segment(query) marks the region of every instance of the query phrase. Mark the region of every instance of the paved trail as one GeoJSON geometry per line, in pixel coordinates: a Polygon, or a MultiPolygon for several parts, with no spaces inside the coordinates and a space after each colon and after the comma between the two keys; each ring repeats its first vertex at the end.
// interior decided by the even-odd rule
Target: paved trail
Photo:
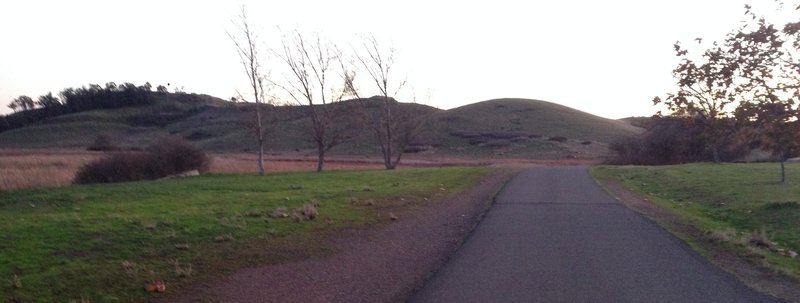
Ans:
{"type": "Polygon", "coordinates": [[[527,170],[512,180],[497,198],[496,203],[456,255],[411,298],[410,302],[725,302],[780,302],[773,298],[750,289],[694,252],[685,244],[652,222],[629,210],[602,190],[589,176],[585,167],[540,167],[527,170]]]}

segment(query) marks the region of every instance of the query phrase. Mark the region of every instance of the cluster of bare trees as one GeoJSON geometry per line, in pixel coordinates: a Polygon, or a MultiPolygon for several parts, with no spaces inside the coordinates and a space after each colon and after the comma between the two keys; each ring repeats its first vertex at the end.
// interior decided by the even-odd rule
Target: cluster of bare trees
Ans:
{"type": "Polygon", "coordinates": [[[364,37],[360,46],[351,46],[349,52],[345,52],[334,42],[325,38],[318,33],[305,34],[298,30],[283,33],[279,47],[264,47],[265,54],[261,52],[260,42],[247,18],[246,10],[243,9],[237,24],[238,32],[230,35],[236,46],[252,91],[238,99],[255,102],[255,125],[258,148],[259,173],[264,174],[264,164],[263,155],[270,123],[265,122],[266,111],[274,111],[277,104],[300,107],[310,121],[308,134],[315,144],[318,158],[316,171],[321,172],[324,168],[326,154],[334,147],[363,137],[366,131],[379,144],[386,169],[394,169],[400,161],[404,149],[420,135],[427,115],[416,107],[400,105],[394,98],[405,85],[405,80],[397,79],[393,69],[395,53],[394,48],[384,48],[375,37],[364,37]],[[378,91],[379,95],[367,98],[362,96],[363,89],[357,80],[363,78],[372,91],[378,91]],[[271,62],[265,67],[264,62],[271,62]],[[280,96],[286,97],[282,102],[280,96]]]}
{"type": "MultiPolygon", "coordinates": [[[[741,27],[728,34],[724,40],[712,43],[700,56],[694,56],[679,43],[675,44],[676,55],[682,60],[673,72],[678,84],[678,91],[669,94],[663,99],[656,97],[653,103],[666,105],[671,115],[684,118],[702,129],[702,137],[716,162],[720,162],[719,149],[723,140],[734,138],[748,145],[758,145],[772,152],[781,163],[781,181],[785,182],[783,163],[788,157],[800,155],[800,56],[800,21],[774,24],[752,12],[751,7],[745,6],[746,15],[751,19],[741,27]]],[[[800,7],[796,7],[795,13],[800,12],[800,7]]],[[[696,39],[701,45],[703,39],[696,39]]]]}

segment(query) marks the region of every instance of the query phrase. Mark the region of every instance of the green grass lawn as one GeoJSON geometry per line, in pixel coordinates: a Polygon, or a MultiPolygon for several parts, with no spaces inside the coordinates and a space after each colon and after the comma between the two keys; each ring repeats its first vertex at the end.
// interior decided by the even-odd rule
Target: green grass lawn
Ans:
{"type": "Polygon", "coordinates": [[[242,267],[273,263],[328,254],[330,250],[315,241],[327,232],[343,227],[363,226],[383,221],[375,210],[385,206],[399,207],[427,203],[463,190],[474,184],[487,168],[444,168],[394,171],[363,171],[312,173],[283,173],[260,177],[252,175],[208,175],[185,179],[0,192],[0,289],[2,302],[67,302],[71,301],[112,302],[144,301],[151,296],[142,289],[147,280],[165,280],[168,284],[167,296],[176,288],[242,267]],[[283,206],[291,211],[309,202],[319,203],[319,215],[315,220],[299,223],[289,218],[273,218],[270,213],[283,206]]]}
{"type": "Polygon", "coordinates": [[[706,233],[707,241],[724,242],[730,248],[745,256],[761,260],[762,265],[795,278],[800,278],[800,257],[794,258],[785,256],[789,251],[800,252],[800,163],[787,164],[787,184],[780,184],[780,169],[778,163],[761,163],[757,164],[695,164],[651,167],[637,166],[600,166],[592,169],[592,174],[599,179],[614,179],[683,218],[706,233]],[[771,248],[754,246],[750,241],[757,238],[759,234],[765,234],[770,241],[778,243],[771,248]],[[778,249],[783,249],[783,256],[778,249]]]}

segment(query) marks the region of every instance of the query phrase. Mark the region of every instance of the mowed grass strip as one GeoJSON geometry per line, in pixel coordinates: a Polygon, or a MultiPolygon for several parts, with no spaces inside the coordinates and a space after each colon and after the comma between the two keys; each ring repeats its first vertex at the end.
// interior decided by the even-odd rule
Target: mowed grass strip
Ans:
{"type": "Polygon", "coordinates": [[[0,282],[3,302],[67,302],[71,301],[110,302],[144,301],[153,296],[164,296],[187,284],[217,276],[241,267],[276,263],[331,253],[317,241],[328,231],[343,227],[362,226],[389,220],[379,215],[381,207],[407,207],[434,202],[474,185],[487,168],[444,168],[389,171],[342,171],[317,173],[279,173],[266,176],[222,174],[171,180],[0,192],[0,282]],[[299,223],[291,218],[277,218],[271,213],[286,207],[288,214],[308,203],[316,203],[319,214],[315,220],[299,223]],[[150,294],[144,291],[144,283],[154,280],[167,281],[167,294],[150,294]]]}
{"type": "MultiPolygon", "coordinates": [[[[592,168],[592,174],[599,179],[613,179],[641,194],[658,205],[684,218],[693,225],[706,233],[704,239],[686,239],[690,241],[709,241],[726,244],[728,248],[744,257],[750,258],[769,269],[800,280],[800,257],[792,257],[792,252],[800,252],[800,163],[787,164],[787,184],[780,184],[780,168],[778,163],[759,163],[755,164],[694,164],[652,167],[640,166],[601,166],[592,168]]],[[[702,249],[703,243],[690,243],[702,249]]]]}

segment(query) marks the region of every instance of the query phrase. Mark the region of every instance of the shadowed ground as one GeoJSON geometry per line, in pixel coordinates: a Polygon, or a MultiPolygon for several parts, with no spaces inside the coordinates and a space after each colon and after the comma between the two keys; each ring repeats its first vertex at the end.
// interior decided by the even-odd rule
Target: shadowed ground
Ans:
{"type": "Polygon", "coordinates": [[[625,207],[602,190],[589,176],[585,167],[536,167],[523,172],[510,182],[497,198],[496,203],[463,246],[443,268],[436,274],[411,298],[411,302],[778,302],[778,300],[750,289],[729,274],[717,268],[669,233],[625,207]]]}

